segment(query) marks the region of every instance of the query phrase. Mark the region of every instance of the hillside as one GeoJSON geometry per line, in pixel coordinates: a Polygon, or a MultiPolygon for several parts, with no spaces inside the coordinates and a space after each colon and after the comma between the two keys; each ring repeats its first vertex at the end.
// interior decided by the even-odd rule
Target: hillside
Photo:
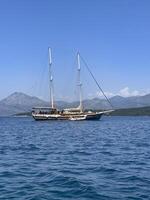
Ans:
{"type": "MultiPolygon", "coordinates": [[[[0,116],[6,116],[16,114],[16,113],[29,112],[31,111],[32,107],[39,106],[49,106],[49,103],[38,98],[33,96],[30,96],[26,94],[18,92],[15,92],[4,99],[0,101],[0,116]]],[[[114,107],[114,109],[118,110],[119,109],[132,108],[149,107],[150,105],[150,94],[148,94],[148,95],[132,97],[127,97],[115,96],[109,99],[114,107]]],[[[96,98],[92,98],[94,99],[88,99],[83,101],[84,109],[98,110],[103,109],[109,109],[110,107],[106,101],[107,100],[96,98]]],[[[55,104],[56,104],[58,109],[61,109],[71,107],[75,107],[79,105],[79,102],[73,102],[71,103],[63,101],[56,101],[55,104]]]]}
{"type": "Polygon", "coordinates": [[[150,107],[142,107],[138,108],[132,108],[120,109],[116,110],[109,115],[114,116],[150,116],[150,107]]]}
{"type": "Polygon", "coordinates": [[[34,97],[27,95],[23,93],[17,92],[15,92],[6,98],[0,101],[0,116],[11,115],[22,112],[26,112],[31,111],[32,107],[37,106],[47,106],[48,104],[48,103],[36,97],[34,97]]]}

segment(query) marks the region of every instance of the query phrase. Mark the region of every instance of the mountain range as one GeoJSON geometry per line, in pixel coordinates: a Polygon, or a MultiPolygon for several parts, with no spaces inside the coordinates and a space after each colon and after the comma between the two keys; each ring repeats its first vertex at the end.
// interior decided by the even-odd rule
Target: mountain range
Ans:
{"type": "MultiPolygon", "coordinates": [[[[31,111],[32,107],[39,106],[49,106],[49,103],[36,97],[32,96],[19,92],[16,92],[12,94],[5,98],[0,101],[0,116],[4,116],[13,115],[18,113],[27,112],[31,111]]],[[[112,97],[109,99],[113,105],[114,109],[127,108],[136,108],[150,106],[150,94],[146,94],[148,95],[140,96],[124,97],[120,96],[116,96],[112,97]]],[[[110,107],[108,103],[105,99],[94,98],[92,99],[87,99],[83,101],[84,108],[87,109],[99,110],[102,109],[109,109],[110,107]]],[[[71,107],[75,107],[79,105],[79,102],[74,102],[56,101],[56,106],[60,109],[71,107]]]]}

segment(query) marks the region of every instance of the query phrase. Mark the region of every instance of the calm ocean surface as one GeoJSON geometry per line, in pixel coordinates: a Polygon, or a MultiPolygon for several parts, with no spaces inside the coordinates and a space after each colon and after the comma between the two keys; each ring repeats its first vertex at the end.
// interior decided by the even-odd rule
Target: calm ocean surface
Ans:
{"type": "Polygon", "coordinates": [[[83,200],[97,199],[104,200],[130,199],[135,200],[150,199],[150,117],[104,117],[99,121],[57,121],[37,122],[30,118],[0,118],[0,199],[30,200],[83,200]]]}

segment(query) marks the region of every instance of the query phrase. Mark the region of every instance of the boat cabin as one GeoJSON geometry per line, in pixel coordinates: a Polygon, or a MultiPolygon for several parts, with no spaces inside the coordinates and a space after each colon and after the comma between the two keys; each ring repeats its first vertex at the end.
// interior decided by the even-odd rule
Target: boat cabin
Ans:
{"type": "Polygon", "coordinates": [[[71,108],[63,109],[63,113],[66,114],[71,114],[69,113],[76,114],[82,113],[81,109],[77,107],[78,108],[71,108]]]}

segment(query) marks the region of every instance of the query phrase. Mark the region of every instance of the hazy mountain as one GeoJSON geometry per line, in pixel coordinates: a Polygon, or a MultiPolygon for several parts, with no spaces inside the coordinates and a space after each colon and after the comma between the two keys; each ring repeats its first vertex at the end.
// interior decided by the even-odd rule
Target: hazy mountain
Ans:
{"type": "Polygon", "coordinates": [[[23,93],[17,92],[15,92],[6,98],[0,101],[0,115],[10,115],[15,114],[19,112],[22,112],[29,111],[35,106],[48,106],[48,103],[36,97],[34,97],[27,95],[23,93]]]}
{"type": "Polygon", "coordinates": [[[110,99],[111,102],[115,108],[132,108],[141,107],[150,106],[150,94],[146,94],[148,95],[140,96],[124,97],[119,96],[115,96],[110,99]]]}
{"type": "MultiPolygon", "coordinates": [[[[49,103],[40,99],[36,97],[27,95],[23,93],[17,92],[15,92],[6,98],[0,101],[0,114],[1,116],[6,115],[10,115],[23,112],[27,112],[31,111],[32,107],[39,106],[49,106],[49,103]]],[[[150,94],[146,94],[148,95],[142,96],[127,97],[115,96],[111,98],[110,99],[110,100],[115,109],[122,108],[135,108],[139,107],[150,106],[150,94]]],[[[109,109],[110,107],[107,101],[103,99],[95,98],[92,99],[84,100],[83,103],[85,109],[109,109]]],[[[63,101],[57,101],[56,104],[58,108],[63,109],[61,108],[75,107],[79,105],[79,102],[74,102],[70,103],[63,101]]]]}
{"type": "Polygon", "coordinates": [[[36,104],[40,106],[41,105],[46,104],[48,103],[36,97],[33,97],[20,92],[16,92],[12,94],[6,98],[0,101],[0,103],[7,105],[17,105],[26,106],[26,105],[30,107],[31,106],[35,105],[36,104]]]}

